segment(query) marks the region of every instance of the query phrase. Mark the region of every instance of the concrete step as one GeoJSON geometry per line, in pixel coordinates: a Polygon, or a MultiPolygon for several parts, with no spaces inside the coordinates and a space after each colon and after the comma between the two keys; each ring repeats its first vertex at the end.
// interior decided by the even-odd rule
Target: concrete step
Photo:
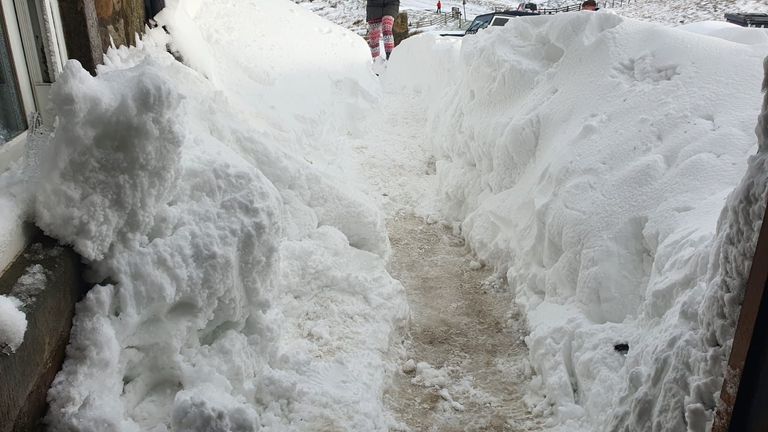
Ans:
{"type": "Polygon", "coordinates": [[[25,304],[22,309],[26,313],[27,327],[23,342],[14,353],[0,355],[0,432],[43,430],[42,421],[47,409],[46,395],[52,381],[61,367],[69,337],[76,302],[82,298],[88,287],[82,279],[83,265],[79,256],[70,248],[61,246],[53,239],[36,230],[24,252],[0,276],[0,294],[18,296],[25,304]]]}

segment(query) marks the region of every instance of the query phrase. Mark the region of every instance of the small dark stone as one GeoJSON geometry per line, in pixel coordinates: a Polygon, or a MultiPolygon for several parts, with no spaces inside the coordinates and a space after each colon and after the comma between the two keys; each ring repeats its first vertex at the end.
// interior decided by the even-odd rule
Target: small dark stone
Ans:
{"type": "Polygon", "coordinates": [[[629,345],[626,343],[620,343],[614,345],[614,350],[620,353],[621,354],[625,355],[628,353],[629,349],[629,345]]]}

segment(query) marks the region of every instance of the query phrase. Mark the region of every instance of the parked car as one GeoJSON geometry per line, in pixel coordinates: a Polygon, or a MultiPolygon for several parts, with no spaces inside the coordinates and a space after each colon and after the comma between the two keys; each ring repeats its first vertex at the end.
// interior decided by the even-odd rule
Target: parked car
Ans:
{"type": "Polygon", "coordinates": [[[512,11],[495,12],[477,16],[465,32],[465,34],[475,34],[480,30],[487,27],[502,26],[506,25],[509,20],[521,16],[538,16],[539,13],[528,10],[518,10],[512,11]]]}
{"type": "Polygon", "coordinates": [[[768,28],[768,14],[760,13],[726,13],[725,16],[726,21],[735,24],[746,27],[757,27],[768,28]]]}

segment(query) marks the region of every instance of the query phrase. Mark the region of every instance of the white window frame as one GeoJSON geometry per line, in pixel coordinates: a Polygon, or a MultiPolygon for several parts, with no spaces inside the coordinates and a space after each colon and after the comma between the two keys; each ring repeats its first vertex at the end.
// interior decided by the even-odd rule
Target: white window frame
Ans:
{"type": "Polygon", "coordinates": [[[4,20],[4,24],[7,30],[12,60],[14,67],[23,107],[26,116],[36,108],[29,72],[26,61],[19,24],[17,20],[16,8],[13,0],[0,0],[2,5],[4,20]]]}
{"type": "MultiPolygon", "coordinates": [[[[0,0],[3,12],[4,25],[7,30],[11,59],[15,73],[25,119],[28,123],[31,113],[38,111],[43,111],[43,121],[49,125],[53,123],[52,113],[45,113],[48,102],[48,96],[51,84],[42,82],[42,72],[40,68],[40,62],[34,41],[28,3],[24,0],[0,0]]],[[[54,50],[55,61],[51,70],[52,78],[57,77],[63,64],[67,59],[67,55],[59,10],[58,0],[35,0],[44,12],[52,14],[49,19],[53,24],[55,30],[51,36],[52,40],[46,42],[48,50],[54,50]]],[[[28,130],[0,146],[0,173],[6,170],[23,155],[28,130]]]]}
{"type": "MultiPolygon", "coordinates": [[[[28,129],[9,141],[0,146],[0,173],[4,172],[23,157],[25,151],[32,113],[40,110],[40,105],[46,105],[50,83],[43,83],[34,40],[30,18],[29,4],[22,0],[0,0],[3,23],[7,31],[10,54],[23,111],[28,129]]],[[[54,70],[50,71],[52,80],[56,77],[67,57],[59,9],[58,0],[35,0],[43,13],[47,14],[47,22],[54,27],[49,39],[45,41],[47,50],[52,50],[56,58],[52,60],[54,70]]],[[[23,224],[3,226],[0,232],[0,272],[4,272],[7,267],[24,248],[30,239],[30,232],[23,224]]],[[[54,120],[49,118],[49,123],[54,120]]],[[[43,112],[43,120],[46,120],[43,112]]]]}
{"type": "MultiPolygon", "coordinates": [[[[16,77],[17,86],[19,90],[22,107],[26,121],[28,121],[29,114],[36,109],[35,100],[24,53],[20,30],[16,16],[16,9],[12,0],[0,0],[3,12],[4,23],[7,33],[11,59],[16,77]]],[[[0,172],[7,170],[13,162],[19,159],[24,152],[24,145],[26,141],[27,132],[25,131],[18,136],[0,146],[0,172]]]]}
{"type": "Polygon", "coordinates": [[[46,63],[51,81],[55,81],[62,69],[63,65],[67,58],[57,0],[33,0],[37,7],[35,11],[29,10],[29,2],[25,0],[12,0],[16,8],[16,13],[24,55],[26,59],[28,74],[30,80],[37,111],[41,113],[44,124],[53,125],[54,115],[49,109],[49,94],[52,83],[43,81],[43,73],[40,65],[46,63]],[[44,35],[48,35],[49,39],[43,41],[46,58],[40,58],[32,28],[31,14],[34,13],[44,35]],[[53,26],[49,33],[45,27],[47,23],[53,26]]]}

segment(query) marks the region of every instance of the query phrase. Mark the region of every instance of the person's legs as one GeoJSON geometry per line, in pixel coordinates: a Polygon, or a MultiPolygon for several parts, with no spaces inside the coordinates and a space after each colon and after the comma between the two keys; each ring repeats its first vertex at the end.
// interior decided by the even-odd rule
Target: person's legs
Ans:
{"type": "Polygon", "coordinates": [[[384,46],[387,60],[394,48],[394,37],[393,33],[394,17],[392,16],[384,16],[382,20],[381,26],[381,30],[383,35],[384,46]]]}
{"type": "MultiPolygon", "coordinates": [[[[382,34],[382,20],[372,20],[368,22],[369,26],[368,31],[368,42],[371,52],[371,54],[374,59],[380,55],[380,41],[382,34]]],[[[390,32],[391,34],[391,27],[390,32]]],[[[386,45],[386,39],[385,42],[386,45]]]]}

